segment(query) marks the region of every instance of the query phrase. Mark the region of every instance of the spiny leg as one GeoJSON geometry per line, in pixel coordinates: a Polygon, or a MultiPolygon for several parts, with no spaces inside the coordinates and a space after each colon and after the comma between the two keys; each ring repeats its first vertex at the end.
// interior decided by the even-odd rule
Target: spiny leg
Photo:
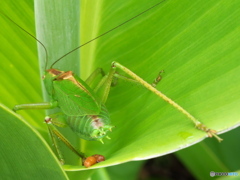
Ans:
{"type": "Polygon", "coordinates": [[[151,85],[138,76],[127,68],[116,62],[113,62],[110,71],[108,75],[104,76],[96,88],[94,89],[98,94],[102,103],[104,104],[106,102],[109,92],[113,78],[114,77],[120,78],[126,80],[136,83],[140,84],[170,104],[184,114],[195,124],[196,128],[204,131],[208,134],[209,138],[214,136],[219,142],[223,140],[222,139],[216,135],[216,131],[208,128],[203,124],[200,122],[188,112],[175,102],[159,91],[155,88],[152,86],[155,86],[161,79],[161,75],[162,71],[161,70],[158,76],[152,85],[151,85]],[[118,68],[130,76],[132,78],[128,78],[117,73],[116,72],[116,68],[118,68]]]}
{"type": "Polygon", "coordinates": [[[64,117],[62,113],[57,113],[52,115],[50,116],[52,117],[48,116],[45,119],[45,121],[48,126],[48,128],[50,133],[51,139],[52,137],[53,144],[59,157],[60,162],[63,164],[64,164],[64,160],[62,154],[60,150],[57,142],[56,137],[60,140],[71,150],[82,159],[83,162],[86,158],[86,155],[83,153],[77,150],[74,147],[57,129],[54,125],[58,126],[59,127],[65,127],[68,125],[64,123],[65,121],[64,117]]]}
{"type": "Polygon", "coordinates": [[[223,140],[222,139],[216,135],[216,131],[208,128],[203,124],[200,122],[188,112],[175,102],[159,91],[151,85],[138,76],[127,68],[116,62],[113,62],[112,65],[112,69],[114,69],[114,71],[117,67],[127,74],[132,78],[138,82],[146,88],[151,91],[158,96],[173,106],[177,109],[182,113],[184,114],[195,124],[196,128],[197,128],[204,131],[208,134],[209,137],[213,137],[214,136],[219,142],[223,140]]]}
{"type": "MultiPolygon", "coordinates": [[[[53,131],[52,128],[50,128],[49,124],[48,126],[48,131],[50,135],[51,139],[52,142],[58,156],[59,160],[62,165],[66,164],[65,163],[63,156],[58,146],[58,144],[57,140],[55,136],[56,136],[53,131]]],[[[48,120],[45,119],[45,121],[48,125],[48,121],[47,123],[48,120]]]]}

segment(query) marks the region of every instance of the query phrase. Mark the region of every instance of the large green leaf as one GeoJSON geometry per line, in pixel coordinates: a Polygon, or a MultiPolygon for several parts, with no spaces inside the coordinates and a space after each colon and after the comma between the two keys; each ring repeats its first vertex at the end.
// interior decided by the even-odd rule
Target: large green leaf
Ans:
{"type": "MultiPolygon", "coordinates": [[[[167,0],[158,7],[86,46],[81,49],[81,76],[84,80],[95,68],[102,67],[107,73],[112,61],[118,61],[136,73],[148,82],[152,82],[160,70],[165,69],[164,77],[158,87],[162,92],[178,103],[206,125],[220,132],[226,131],[238,126],[240,122],[238,108],[240,104],[239,81],[238,72],[240,68],[237,57],[239,56],[239,42],[238,35],[240,31],[238,21],[240,16],[238,9],[239,1],[211,0],[206,2],[185,0],[167,0]]],[[[107,161],[97,164],[93,168],[118,164],[127,161],[145,159],[166,154],[189,146],[202,140],[207,134],[194,128],[192,122],[170,105],[140,86],[136,86],[123,81],[119,80],[118,85],[112,89],[106,105],[111,115],[112,123],[117,126],[110,135],[112,139],[103,145],[98,142],[89,142],[81,140],[81,150],[90,155],[96,153],[106,155],[107,161]]],[[[15,104],[41,102],[40,83],[37,63],[36,42],[1,15],[0,20],[3,25],[1,32],[1,74],[2,80],[0,89],[2,93],[1,102],[12,108],[15,104]]],[[[83,43],[118,25],[155,4],[158,0],[150,1],[128,1],[123,3],[119,1],[91,1],[83,0],[81,4],[81,32],[80,41],[83,43]]],[[[64,26],[65,21],[76,23],[68,15],[77,9],[69,10],[65,14],[65,8],[59,9],[52,5],[45,5],[43,9],[37,7],[38,17],[45,16],[50,19],[48,22],[38,19],[37,31],[40,39],[47,45],[51,62],[73,48],[73,44],[66,41],[76,38],[71,28],[64,28],[63,32],[57,33],[61,28],[44,29],[48,23],[53,27],[64,26]],[[64,36],[64,32],[69,31],[69,36],[64,36]],[[58,50],[62,44],[63,49],[58,50]],[[53,42],[49,44],[46,40],[53,42]]],[[[0,9],[29,32],[34,34],[32,3],[10,1],[0,9]],[[24,8],[26,14],[21,14],[24,8]]],[[[26,111],[21,113],[27,121],[41,132],[45,137],[47,129],[42,122],[44,116],[41,111],[26,111]]],[[[71,65],[76,67],[75,63],[79,61],[72,53],[72,58],[61,62],[64,66],[71,65]]],[[[69,170],[85,169],[80,167],[65,167],[69,170]]],[[[43,52],[40,57],[44,60],[43,52]]],[[[58,0],[57,5],[62,3],[58,0]]]]}
{"type": "MultiPolygon", "coordinates": [[[[166,73],[158,88],[186,109],[198,119],[210,127],[219,131],[226,131],[240,124],[238,108],[240,104],[239,97],[239,63],[238,59],[239,53],[239,41],[238,36],[240,29],[236,19],[239,19],[238,1],[217,1],[213,0],[208,2],[196,1],[167,1],[158,8],[125,26],[118,29],[112,34],[110,34],[81,49],[84,62],[91,62],[94,58],[94,68],[103,67],[107,72],[110,62],[118,61],[151,83],[160,70],[164,69],[166,73]],[[84,52],[92,48],[93,54],[84,52]]],[[[194,128],[193,124],[183,115],[171,106],[143,88],[119,81],[119,85],[113,88],[106,105],[111,113],[111,117],[116,127],[111,135],[112,140],[101,146],[94,142],[86,143],[86,150],[95,153],[96,149],[106,155],[109,160],[99,165],[116,164],[121,161],[138,160],[161,155],[178,150],[200,141],[206,134],[194,128]]],[[[129,2],[121,6],[119,2],[109,3],[106,7],[102,6],[101,16],[105,21],[100,21],[91,34],[100,34],[108,29],[131,17],[132,13],[124,13],[136,8],[140,12],[150,6],[152,2],[142,5],[138,0],[138,3],[129,2]],[[110,6],[115,7],[116,11],[109,11],[110,6]]],[[[87,13],[94,14],[95,10],[88,8],[87,13]]]]}
{"type": "Polygon", "coordinates": [[[4,106],[0,105],[0,116],[1,120],[0,127],[0,139],[1,137],[0,156],[1,160],[0,167],[0,175],[2,179],[29,179],[30,177],[33,179],[67,179],[66,174],[62,171],[61,166],[57,159],[52,155],[52,151],[40,135],[40,134],[35,131],[20,117],[4,106]]]}

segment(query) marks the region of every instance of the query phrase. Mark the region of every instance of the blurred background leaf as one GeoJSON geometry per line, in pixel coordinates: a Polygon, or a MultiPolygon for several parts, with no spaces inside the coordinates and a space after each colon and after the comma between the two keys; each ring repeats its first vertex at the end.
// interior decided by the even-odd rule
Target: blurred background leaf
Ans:
{"type": "Polygon", "coordinates": [[[68,179],[65,173],[62,169],[60,164],[53,154],[49,147],[39,134],[34,130],[18,115],[14,113],[9,109],[1,105],[0,110],[0,117],[2,121],[0,124],[0,139],[1,137],[0,156],[1,159],[0,168],[1,169],[0,174],[1,178],[6,179],[29,179],[30,176],[33,179],[68,179]],[[36,148],[38,149],[36,152],[36,148]]]}

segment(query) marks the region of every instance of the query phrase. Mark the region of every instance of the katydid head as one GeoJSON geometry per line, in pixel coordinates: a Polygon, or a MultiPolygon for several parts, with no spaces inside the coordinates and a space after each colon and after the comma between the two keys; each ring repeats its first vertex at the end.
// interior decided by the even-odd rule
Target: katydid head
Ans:
{"type": "Polygon", "coordinates": [[[65,71],[61,71],[57,69],[47,69],[49,70],[45,70],[44,76],[42,77],[46,90],[50,96],[51,95],[53,94],[53,82],[56,77],[64,72],[65,71]]]}

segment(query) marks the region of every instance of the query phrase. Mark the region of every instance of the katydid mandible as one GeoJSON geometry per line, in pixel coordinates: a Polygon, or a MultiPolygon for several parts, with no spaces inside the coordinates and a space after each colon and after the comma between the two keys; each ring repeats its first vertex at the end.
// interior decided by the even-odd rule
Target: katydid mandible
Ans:
{"type": "MultiPolygon", "coordinates": [[[[85,82],[78,77],[71,71],[63,71],[52,68],[54,64],[55,64],[69,54],[83,46],[121,26],[146,12],[164,2],[164,0],[137,15],[114,28],[87,42],[71,51],[58,59],[51,65],[51,68],[46,70],[43,79],[46,88],[51,100],[50,102],[16,105],[13,109],[14,111],[26,109],[49,109],[59,107],[61,112],[47,116],[45,120],[48,126],[51,137],[61,162],[64,163],[62,156],[57,144],[56,137],[62,141],[74,152],[84,160],[87,158],[85,154],[76,150],[66,138],[54,126],[63,127],[69,126],[80,138],[87,140],[95,140],[102,141],[103,137],[108,137],[107,134],[115,126],[111,125],[109,114],[105,105],[112,83],[114,78],[124,79],[128,81],[133,81],[140,84],[170,104],[184,114],[194,123],[197,128],[206,132],[209,137],[215,136],[219,141],[223,140],[217,136],[215,130],[210,129],[200,122],[194,117],[179,105],[155,88],[157,84],[161,79],[161,72],[151,85],[135,74],[130,70],[117,62],[112,62],[110,70],[106,76],[102,69],[97,69],[85,82]],[[89,86],[97,75],[102,75],[102,79],[95,88],[89,86]],[[125,77],[115,72],[117,68],[127,74],[130,77],[125,77]]],[[[44,45],[37,39],[34,36],[30,35],[40,43],[44,48],[47,56],[47,51],[44,45]]],[[[90,157],[97,157],[94,155],[90,157]]],[[[20,27],[22,30],[26,31],[20,27]]]]}

